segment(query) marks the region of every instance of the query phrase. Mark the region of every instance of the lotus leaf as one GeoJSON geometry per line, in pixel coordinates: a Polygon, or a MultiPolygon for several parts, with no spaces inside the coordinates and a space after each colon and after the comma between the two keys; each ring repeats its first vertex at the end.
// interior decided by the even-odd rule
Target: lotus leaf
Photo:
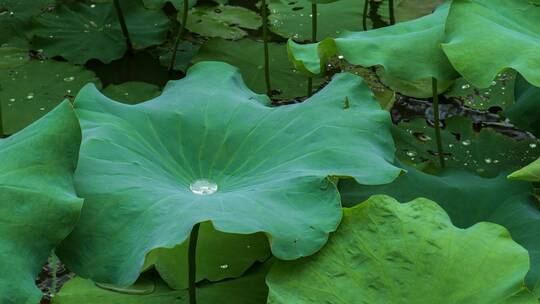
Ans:
{"type": "Polygon", "coordinates": [[[4,65],[0,69],[0,99],[2,108],[4,133],[12,134],[20,130],[39,118],[58,105],[64,98],[74,96],[85,83],[92,82],[99,86],[100,82],[92,72],[68,63],[49,60],[42,61],[28,58],[27,52],[21,53],[11,61],[3,61],[4,65]]]}
{"type": "Polygon", "coordinates": [[[450,7],[446,4],[439,7],[433,14],[414,20],[397,24],[393,26],[362,32],[347,32],[334,39],[329,38],[315,44],[300,45],[290,40],[288,44],[290,57],[297,68],[308,74],[319,74],[323,72],[329,58],[333,56],[339,56],[353,64],[365,66],[382,66],[387,74],[395,78],[412,81],[435,77],[440,80],[452,80],[458,77],[439,45],[444,40],[444,23],[450,7]]]}
{"type": "Polygon", "coordinates": [[[118,85],[111,84],[102,92],[109,98],[129,104],[136,104],[148,100],[152,99],[160,95],[160,88],[154,85],[148,83],[142,82],[128,82],[118,85]]]}
{"type": "Polygon", "coordinates": [[[312,254],[323,246],[330,232],[335,230],[341,218],[339,195],[328,175],[351,176],[362,184],[385,184],[396,178],[402,170],[392,165],[394,146],[389,130],[390,124],[389,114],[381,109],[359,77],[347,73],[339,75],[321,91],[303,103],[275,108],[267,106],[268,97],[254,93],[245,86],[238,70],[225,63],[201,62],[190,69],[186,78],[168,84],[160,97],[137,105],[126,105],[110,101],[90,84],[77,96],[75,106],[83,128],[83,140],[78,168],[75,176],[77,190],[86,200],[78,226],[57,252],[69,268],[82,276],[101,282],[125,286],[133,283],[137,277],[148,252],[157,248],[171,248],[184,242],[196,223],[211,221],[217,231],[230,233],[247,234],[264,231],[268,236],[273,254],[280,259],[293,259],[312,254]]]}
{"type": "MultiPolygon", "coordinates": [[[[169,289],[166,284],[157,278],[144,274],[135,285],[127,289],[122,293],[104,289],[96,286],[92,281],[83,279],[78,277],[70,281],[63,287],[61,291],[53,300],[53,304],[79,304],[83,303],[88,304],[139,304],[143,303],[160,304],[188,304],[187,293],[185,290],[181,291],[177,291],[169,289]]],[[[198,287],[197,299],[201,303],[240,304],[260,304],[265,302],[268,291],[264,281],[271,263],[268,262],[253,269],[246,275],[239,279],[231,280],[210,284],[205,284],[198,287]]]]}
{"type": "Polygon", "coordinates": [[[460,229],[453,226],[448,216],[435,202],[425,199],[418,199],[402,205],[388,196],[375,196],[352,209],[345,209],[342,223],[325,248],[315,255],[298,261],[276,262],[267,279],[269,290],[269,304],[286,303],[378,303],[416,303],[420,304],[443,303],[449,304],[468,303],[482,304],[505,303],[524,303],[537,304],[537,299],[523,286],[523,279],[529,267],[528,252],[513,241],[505,228],[491,223],[479,223],[467,229],[460,229]]]}
{"type": "Polygon", "coordinates": [[[75,169],[80,141],[80,129],[75,115],[69,102],[65,101],[54,110],[27,128],[8,138],[0,140],[0,173],[0,251],[0,303],[13,304],[37,303],[41,298],[41,292],[34,284],[34,280],[54,247],[71,232],[78,218],[83,203],[75,193],[72,176],[75,169]]]}
{"type": "Polygon", "coordinates": [[[492,82],[489,88],[481,89],[475,87],[463,78],[458,79],[453,86],[445,95],[448,97],[459,99],[465,105],[472,108],[482,110],[488,110],[497,107],[504,110],[510,107],[514,104],[514,86],[516,79],[516,75],[515,71],[511,70],[500,74],[492,82]]]}
{"type": "MultiPolygon", "coordinates": [[[[285,38],[292,38],[299,41],[304,41],[311,40],[312,35],[311,30],[311,0],[300,0],[296,1],[280,0],[267,0],[269,12],[269,26],[271,31],[285,38]]],[[[318,35],[320,38],[335,37],[346,30],[353,31],[357,31],[362,30],[362,12],[365,1],[351,0],[341,0],[331,3],[318,5],[318,35]]]]}
{"type": "Polygon", "coordinates": [[[0,0],[0,45],[7,42],[11,41],[16,38],[29,39],[28,32],[31,28],[31,21],[32,17],[37,16],[45,8],[54,3],[54,0],[0,0]]]}
{"type": "Polygon", "coordinates": [[[529,0],[508,1],[504,0],[456,0],[452,2],[446,25],[446,40],[442,47],[455,69],[476,87],[483,88],[489,87],[497,74],[508,68],[513,68],[525,77],[528,81],[536,86],[540,86],[540,55],[537,51],[540,47],[540,7],[529,0]]]}
{"type": "MultiPolygon", "coordinates": [[[[37,27],[34,31],[33,45],[37,48],[43,49],[48,56],[60,56],[74,63],[83,64],[92,59],[97,59],[105,63],[121,58],[128,48],[125,41],[114,5],[110,3],[87,4],[81,3],[56,5],[53,11],[42,14],[36,18],[37,27]]],[[[122,0],[120,3],[122,8],[133,45],[136,50],[163,43],[167,37],[169,26],[169,20],[163,11],[157,10],[149,10],[145,8],[140,0],[122,0]]]]}
{"type": "MultiPolygon", "coordinates": [[[[196,56],[200,49],[200,45],[196,44],[186,41],[182,41],[178,46],[176,53],[176,57],[174,69],[184,72],[186,71],[188,67],[191,60],[196,56]]],[[[166,67],[169,67],[172,57],[173,47],[169,48],[162,48],[159,59],[161,64],[166,67]]]]}
{"type": "Polygon", "coordinates": [[[535,282],[540,282],[540,211],[535,207],[535,203],[532,197],[532,188],[530,184],[525,182],[507,181],[504,173],[494,178],[483,178],[469,172],[453,169],[444,170],[438,175],[427,174],[410,167],[405,167],[408,173],[400,177],[393,183],[386,186],[365,186],[359,185],[352,180],[342,180],[339,185],[344,206],[353,206],[375,194],[383,194],[392,196],[401,201],[407,201],[419,197],[424,197],[436,201],[449,215],[455,225],[461,228],[467,228],[479,222],[486,221],[497,223],[507,228],[515,241],[519,243],[529,251],[532,266],[527,277],[527,282],[530,287],[534,286],[535,282]]]}
{"type": "Polygon", "coordinates": [[[536,160],[530,164],[514,172],[508,176],[511,179],[523,180],[527,181],[536,182],[540,182],[540,159],[536,160]]]}
{"type": "MultiPolygon", "coordinates": [[[[452,117],[446,120],[446,127],[442,131],[442,138],[445,145],[444,150],[448,166],[472,171],[480,175],[491,177],[496,176],[502,172],[516,170],[535,160],[540,154],[540,142],[536,139],[516,140],[488,128],[482,128],[479,132],[475,131],[473,124],[469,119],[462,117],[452,117]]],[[[417,165],[429,162],[438,167],[438,158],[435,140],[435,130],[426,120],[418,118],[408,122],[402,122],[392,129],[397,147],[397,157],[404,162],[417,165]]]]}
{"type": "MultiPolygon", "coordinates": [[[[144,6],[150,9],[160,9],[164,7],[167,2],[169,2],[173,4],[175,8],[179,10],[183,9],[183,0],[143,0],[144,6]]],[[[197,2],[197,0],[188,0],[189,2],[189,7],[194,7],[197,2]]]]}
{"type": "Polygon", "coordinates": [[[532,132],[535,136],[540,137],[540,88],[533,86],[526,81],[522,76],[518,75],[515,85],[515,102],[511,107],[507,108],[504,114],[513,124],[525,130],[532,132]]]}
{"type": "MultiPolygon", "coordinates": [[[[263,234],[243,235],[233,234],[220,232],[213,229],[211,223],[206,222],[201,224],[200,228],[196,255],[197,265],[197,281],[207,280],[212,281],[219,281],[228,278],[234,278],[243,275],[256,261],[263,262],[270,256],[267,240],[263,234]]],[[[153,265],[160,275],[169,286],[174,289],[179,290],[188,288],[188,239],[184,243],[171,249],[161,248],[154,250],[147,255],[146,266],[153,265]]]]}
{"type": "MultiPolygon", "coordinates": [[[[242,7],[222,5],[216,6],[204,6],[193,8],[190,13],[186,26],[190,31],[206,37],[219,37],[229,39],[239,39],[249,34],[243,29],[250,29],[254,30],[259,28],[262,24],[261,17],[256,13],[248,9],[242,7]]],[[[181,13],[178,17],[181,18],[181,13]]]]}
{"type": "MultiPolygon", "coordinates": [[[[256,92],[261,93],[266,92],[266,88],[264,76],[264,56],[263,43],[254,41],[249,39],[244,39],[237,41],[229,41],[221,39],[212,39],[204,44],[194,60],[196,62],[211,60],[219,61],[223,61],[240,68],[243,77],[248,87],[256,92]]],[[[303,96],[307,93],[306,77],[292,66],[288,59],[285,44],[269,43],[271,86],[275,88],[273,97],[279,99],[287,99],[303,96]]],[[[315,89],[324,82],[319,78],[313,80],[315,89]]]]}

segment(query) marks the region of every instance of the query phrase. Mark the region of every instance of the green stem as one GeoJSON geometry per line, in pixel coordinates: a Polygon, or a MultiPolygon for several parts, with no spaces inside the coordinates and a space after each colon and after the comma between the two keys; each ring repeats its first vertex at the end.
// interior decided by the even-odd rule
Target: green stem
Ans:
{"type": "Polygon", "coordinates": [[[49,295],[50,293],[51,298],[55,296],[58,282],[57,276],[58,270],[58,264],[59,262],[57,257],[54,251],[52,251],[51,262],[51,269],[52,279],[51,286],[49,290],[49,295]]]}
{"type": "Polygon", "coordinates": [[[183,3],[183,7],[181,23],[178,32],[177,36],[173,50],[171,61],[169,67],[169,72],[171,73],[174,69],[177,53],[179,46],[180,42],[182,39],[184,34],[185,28],[187,21],[189,9],[189,2],[188,0],[184,0],[183,3]]]}
{"type": "Polygon", "coordinates": [[[393,25],[397,22],[395,22],[394,5],[394,0],[389,0],[389,13],[390,25],[393,25]]]}
{"type": "Polygon", "coordinates": [[[200,223],[193,226],[190,236],[189,240],[188,263],[188,272],[189,294],[189,304],[196,304],[197,300],[196,295],[196,250],[198,238],[200,223]]]}
{"type": "Polygon", "coordinates": [[[125,38],[127,47],[128,48],[128,52],[131,53],[133,52],[133,47],[132,43],[127,26],[126,22],[119,0],[114,0],[114,4],[118,17],[121,26],[122,32],[125,38]]]}
{"type": "Polygon", "coordinates": [[[437,83],[437,79],[432,77],[432,82],[433,104],[433,110],[435,129],[435,134],[436,138],[439,161],[442,168],[445,168],[445,162],[442,141],[440,125],[439,106],[439,101],[437,83]]]}
{"type": "MultiPolygon", "coordinates": [[[[312,0],[311,8],[312,26],[312,37],[311,42],[316,44],[317,40],[317,35],[318,19],[317,4],[315,0],[312,0]]],[[[311,98],[313,91],[313,77],[308,77],[308,89],[307,96],[311,98]]]]}
{"type": "Polygon", "coordinates": [[[362,19],[363,30],[366,31],[367,31],[367,22],[369,6],[369,1],[371,0],[365,0],[364,5],[364,7],[362,19]]]}
{"type": "Polygon", "coordinates": [[[267,9],[266,0],[262,0],[261,6],[262,24],[264,47],[264,62],[265,78],[267,94],[270,97],[272,93],[270,78],[270,65],[269,61],[268,40],[268,24],[267,9]]]}

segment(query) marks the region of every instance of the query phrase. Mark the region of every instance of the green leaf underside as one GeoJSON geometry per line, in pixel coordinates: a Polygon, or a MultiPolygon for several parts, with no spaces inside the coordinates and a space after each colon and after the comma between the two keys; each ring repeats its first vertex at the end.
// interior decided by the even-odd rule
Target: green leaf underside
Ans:
{"type": "MultiPolygon", "coordinates": [[[[89,5],[81,3],[59,5],[52,11],[41,15],[35,19],[37,24],[34,33],[33,45],[37,48],[43,49],[47,56],[60,56],[75,64],[83,64],[92,59],[96,59],[108,63],[123,56],[127,48],[115,8],[111,3],[101,3],[89,5]]],[[[167,37],[167,33],[169,29],[169,21],[165,13],[159,10],[147,10],[139,0],[122,0],[121,4],[134,49],[141,49],[163,43],[167,37]]]]}
{"type": "MultiPolygon", "coordinates": [[[[448,167],[464,169],[471,171],[483,176],[496,176],[502,172],[516,170],[535,160],[540,152],[540,143],[537,139],[515,140],[499,133],[489,128],[484,128],[476,133],[470,120],[463,117],[453,117],[446,120],[446,125],[441,134],[446,161],[448,167]]],[[[423,119],[418,118],[408,122],[400,123],[392,129],[397,148],[397,158],[410,164],[424,164],[428,162],[438,167],[438,160],[434,128],[423,119]]]]}
{"type": "Polygon", "coordinates": [[[283,259],[293,259],[312,254],[323,246],[330,232],[335,230],[341,217],[339,197],[334,185],[325,178],[329,175],[351,176],[363,184],[385,184],[396,178],[402,171],[392,165],[394,147],[389,131],[389,114],[381,109],[359,77],[349,74],[340,74],[323,90],[302,104],[273,108],[265,106],[269,98],[254,93],[245,87],[238,70],[224,63],[202,62],[191,68],[186,78],[169,83],[159,98],[134,106],[111,102],[90,85],[82,90],[76,100],[76,108],[83,127],[83,142],[76,177],[77,190],[87,200],[78,226],[57,252],[69,268],[82,276],[101,282],[125,286],[134,282],[149,250],[162,247],[170,248],[185,241],[195,223],[211,221],[216,229],[223,232],[245,234],[264,232],[268,235],[273,255],[283,259]],[[209,179],[217,184],[219,190],[212,195],[200,196],[190,191],[190,184],[200,179],[209,179]],[[347,98],[350,107],[343,107],[347,98]]]}
{"type": "Polygon", "coordinates": [[[481,223],[465,230],[454,227],[445,212],[434,202],[424,199],[418,199],[402,205],[390,197],[376,196],[351,209],[345,209],[344,218],[338,230],[323,249],[317,255],[293,262],[278,262],[272,269],[267,280],[269,288],[269,304],[286,303],[417,303],[421,304],[438,303],[456,304],[461,303],[489,304],[498,303],[536,303],[535,297],[523,287],[523,279],[529,267],[527,252],[512,240],[507,230],[497,224],[481,223]]]}
{"type": "Polygon", "coordinates": [[[318,74],[323,73],[328,59],[333,56],[340,55],[350,63],[367,67],[380,65],[385,69],[385,73],[395,78],[412,81],[435,77],[440,80],[451,80],[457,78],[457,74],[438,45],[444,40],[444,22],[448,12],[448,5],[442,5],[433,14],[414,20],[397,24],[393,26],[362,32],[347,32],[334,39],[328,38],[316,44],[309,44],[301,45],[289,40],[289,53],[293,62],[297,68],[307,73],[318,74]]]}
{"type": "MultiPolygon", "coordinates": [[[[243,29],[249,29],[254,30],[259,28],[262,24],[261,17],[256,13],[248,9],[242,7],[223,5],[216,6],[203,6],[197,7],[191,10],[185,27],[190,31],[206,37],[219,37],[227,39],[239,39],[249,34],[243,29]]],[[[177,17],[181,20],[181,14],[177,17]]]]}
{"type": "MultiPolygon", "coordinates": [[[[218,281],[228,278],[240,277],[256,261],[262,262],[270,256],[267,240],[263,234],[242,235],[219,232],[215,230],[209,222],[201,223],[197,247],[197,283],[203,280],[218,281]]],[[[147,256],[145,266],[153,265],[163,279],[171,288],[179,290],[188,288],[188,238],[184,243],[171,249],[161,248],[151,251],[147,256]]]]}
{"type": "Polygon", "coordinates": [[[27,54],[20,53],[12,62],[0,67],[0,98],[2,109],[4,131],[8,134],[12,134],[20,130],[41,117],[60,103],[63,99],[75,96],[83,85],[90,82],[100,85],[100,81],[92,72],[68,63],[49,60],[42,61],[28,58],[27,54]]]}
{"type": "Polygon", "coordinates": [[[77,197],[73,185],[72,176],[75,168],[80,140],[80,129],[75,115],[69,102],[64,102],[43,118],[20,132],[6,139],[0,139],[0,189],[0,274],[0,302],[5,304],[38,303],[42,295],[39,289],[34,285],[34,281],[53,248],[71,232],[77,220],[83,201],[77,197]]]}
{"type": "MultiPolygon", "coordinates": [[[[149,275],[143,275],[136,284],[130,288],[134,291],[140,290],[144,292],[147,288],[148,283],[153,281],[155,287],[154,291],[148,294],[137,295],[126,293],[121,293],[103,289],[98,287],[91,281],[77,277],[68,282],[57,295],[53,300],[53,304],[78,304],[82,303],[89,304],[138,304],[142,303],[161,304],[189,304],[187,290],[177,291],[169,289],[166,284],[157,278],[153,278],[149,275]]],[[[210,284],[199,285],[197,289],[197,298],[199,303],[247,304],[260,304],[266,301],[268,291],[264,281],[271,263],[269,262],[257,267],[241,278],[210,284]]]]}
{"type": "Polygon", "coordinates": [[[529,83],[520,75],[518,75],[515,84],[515,103],[504,111],[505,116],[510,119],[511,123],[522,129],[526,130],[532,133],[537,137],[540,137],[540,88],[534,86],[529,83]]]}
{"type": "Polygon", "coordinates": [[[523,246],[529,251],[532,266],[527,277],[528,287],[533,287],[536,282],[540,282],[540,212],[535,206],[532,196],[532,188],[529,183],[512,181],[508,181],[503,174],[494,178],[483,178],[465,171],[450,169],[441,172],[438,176],[425,173],[409,167],[405,167],[409,173],[400,177],[393,183],[382,186],[362,186],[351,180],[340,181],[340,192],[342,196],[342,201],[345,206],[352,206],[366,199],[375,194],[383,194],[392,196],[401,201],[408,201],[418,197],[424,197],[436,201],[449,215],[455,225],[462,228],[466,228],[483,221],[496,223],[505,227],[509,230],[514,240],[523,246]]]}
{"type": "MultiPolygon", "coordinates": [[[[239,68],[248,87],[258,93],[266,93],[266,86],[264,72],[264,55],[263,43],[247,39],[236,41],[229,41],[221,39],[212,39],[204,44],[193,61],[197,62],[211,60],[226,62],[239,68]]],[[[274,43],[269,43],[270,75],[272,89],[276,91],[274,98],[283,99],[288,99],[306,95],[307,91],[307,79],[305,75],[296,70],[287,57],[286,45],[274,43]]],[[[323,79],[316,77],[313,81],[315,89],[323,83],[323,79]]]]}
{"type": "Polygon", "coordinates": [[[527,0],[506,1],[502,0],[457,0],[452,2],[446,25],[446,40],[442,47],[452,64],[461,75],[477,87],[482,88],[489,87],[496,75],[507,68],[513,68],[523,75],[527,80],[535,85],[540,87],[540,55],[538,51],[540,47],[540,7],[527,0]]]}

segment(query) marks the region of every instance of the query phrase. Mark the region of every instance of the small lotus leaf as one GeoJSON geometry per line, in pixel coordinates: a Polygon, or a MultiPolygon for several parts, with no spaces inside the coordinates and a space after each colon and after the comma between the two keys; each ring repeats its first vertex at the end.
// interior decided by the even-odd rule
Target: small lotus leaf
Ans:
{"type": "Polygon", "coordinates": [[[534,134],[535,136],[540,137],[540,88],[536,87],[532,85],[520,75],[518,75],[515,84],[515,103],[504,111],[505,116],[510,119],[511,123],[522,129],[526,130],[534,134]]]}
{"type": "Polygon", "coordinates": [[[513,1],[501,0],[456,0],[452,2],[446,25],[446,40],[442,47],[455,69],[476,87],[483,88],[489,87],[497,74],[508,68],[513,68],[523,75],[528,81],[536,86],[540,86],[540,27],[540,7],[529,0],[517,0],[513,1]]]}
{"type": "Polygon", "coordinates": [[[269,290],[268,304],[354,303],[407,303],[430,304],[434,303],[457,304],[468,303],[483,304],[504,303],[537,304],[536,298],[523,286],[523,279],[529,267],[528,252],[513,241],[505,228],[491,223],[479,223],[467,229],[460,229],[453,226],[448,216],[435,202],[425,199],[417,199],[404,205],[387,196],[374,196],[358,206],[345,210],[342,223],[325,248],[315,255],[298,261],[276,262],[267,279],[269,290]]]}
{"type": "Polygon", "coordinates": [[[77,119],[69,102],[65,101],[54,110],[33,124],[16,134],[6,139],[0,139],[0,190],[0,302],[4,304],[22,304],[39,303],[42,293],[34,284],[35,279],[45,263],[52,249],[71,232],[78,218],[83,203],[75,193],[72,176],[76,165],[81,134],[77,119]]]}
{"type": "Polygon", "coordinates": [[[283,259],[293,259],[312,254],[323,246],[330,232],[335,230],[341,218],[339,195],[334,184],[327,179],[328,175],[352,176],[361,184],[379,184],[391,182],[402,171],[392,165],[394,146],[389,130],[390,124],[389,114],[382,110],[360,78],[351,74],[339,74],[328,86],[303,103],[275,108],[267,106],[268,97],[254,93],[245,86],[238,70],[228,64],[215,62],[201,62],[191,68],[186,78],[169,83],[160,97],[137,105],[127,105],[114,102],[102,95],[92,86],[85,87],[76,99],[76,107],[83,129],[83,142],[76,177],[76,189],[86,200],[78,226],[58,250],[59,255],[69,268],[82,276],[101,282],[127,286],[135,281],[149,251],[158,248],[171,248],[185,241],[195,223],[211,221],[217,231],[242,234],[265,232],[269,237],[273,255],[283,259]],[[202,184],[212,194],[204,196],[202,184]]]}
{"type": "MultiPolygon", "coordinates": [[[[33,45],[37,48],[43,49],[47,56],[60,56],[74,63],[83,64],[92,59],[97,59],[105,63],[121,58],[127,50],[127,46],[114,5],[110,3],[89,4],[79,3],[57,5],[52,11],[42,14],[36,18],[37,27],[34,31],[33,45]]],[[[140,49],[163,43],[167,37],[169,26],[169,20],[162,10],[149,10],[145,8],[140,0],[121,0],[120,4],[125,17],[131,40],[135,49],[140,49]]]]}
{"type": "Polygon", "coordinates": [[[147,83],[143,82],[128,82],[118,85],[110,84],[103,92],[103,94],[110,98],[124,103],[131,104],[136,104],[148,100],[152,99],[160,95],[161,91],[160,88],[152,84],[147,83]]]}
{"type": "MultiPolygon", "coordinates": [[[[229,39],[239,39],[245,37],[248,33],[243,29],[250,29],[254,30],[259,28],[262,24],[261,17],[256,13],[243,7],[224,5],[216,6],[202,6],[193,8],[187,20],[186,28],[193,32],[206,37],[219,37],[229,39]]],[[[179,14],[178,18],[181,18],[181,14],[179,14]]]]}

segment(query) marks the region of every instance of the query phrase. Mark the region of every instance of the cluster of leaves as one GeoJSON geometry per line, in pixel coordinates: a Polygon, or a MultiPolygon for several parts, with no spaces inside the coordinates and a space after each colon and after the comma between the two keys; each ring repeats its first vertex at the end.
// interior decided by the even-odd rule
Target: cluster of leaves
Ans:
{"type": "Polygon", "coordinates": [[[540,296],[540,214],[535,185],[540,181],[539,136],[540,63],[540,6],[532,0],[375,1],[337,0],[267,0],[263,2],[211,0],[0,0],[0,137],[0,254],[0,303],[39,303],[43,295],[34,282],[51,253],[77,275],[57,291],[54,285],[50,288],[53,303],[189,303],[194,282],[199,303],[538,303],[540,296]],[[442,130],[433,127],[431,107],[425,116],[392,124],[390,111],[399,98],[429,99],[435,89],[437,95],[476,110],[496,112],[500,124],[518,126],[526,138],[518,140],[463,117],[445,113],[442,130]],[[190,282],[194,242],[196,273],[190,282]]]}

